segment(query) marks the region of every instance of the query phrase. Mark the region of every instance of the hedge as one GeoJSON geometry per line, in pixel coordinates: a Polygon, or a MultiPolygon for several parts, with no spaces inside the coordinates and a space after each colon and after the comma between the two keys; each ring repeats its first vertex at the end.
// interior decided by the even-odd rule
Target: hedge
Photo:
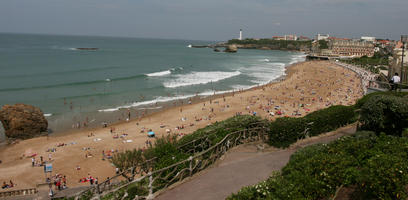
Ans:
{"type": "Polygon", "coordinates": [[[368,100],[369,99],[374,96],[394,96],[401,97],[408,96],[408,92],[402,92],[389,91],[385,92],[375,92],[368,94],[364,96],[356,102],[355,107],[356,109],[360,109],[368,100]]]}
{"type": "Polygon", "coordinates": [[[345,125],[356,121],[356,115],[352,106],[343,106],[339,105],[337,106],[332,106],[328,108],[316,111],[305,116],[301,118],[293,118],[285,117],[276,119],[275,121],[270,123],[269,138],[269,144],[276,147],[287,147],[299,140],[310,136],[314,136],[337,129],[338,128],[345,125]]]}
{"type": "Polygon", "coordinates": [[[391,135],[402,136],[402,133],[405,128],[408,128],[408,98],[392,96],[375,95],[368,99],[361,108],[361,116],[360,121],[362,130],[370,130],[375,132],[378,134],[381,132],[391,135]]]}

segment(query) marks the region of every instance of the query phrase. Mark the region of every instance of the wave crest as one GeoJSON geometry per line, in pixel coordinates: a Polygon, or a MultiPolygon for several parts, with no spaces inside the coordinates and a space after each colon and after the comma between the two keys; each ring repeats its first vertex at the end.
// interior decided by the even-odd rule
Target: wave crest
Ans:
{"type": "Polygon", "coordinates": [[[168,88],[173,88],[186,86],[202,84],[206,84],[211,82],[215,82],[226,79],[236,76],[240,75],[242,73],[240,71],[228,72],[216,71],[212,71],[214,72],[192,72],[189,74],[177,75],[175,80],[167,81],[169,82],[164,82],[163,85],[168,88]]]}
{"type": "Polygon", "coordinates": [[[146,74],[146,76],[153,77],[163,76],[171,74],[171,71],[169,70],[164,70],[166,71],[155,72],[146,74]]]}

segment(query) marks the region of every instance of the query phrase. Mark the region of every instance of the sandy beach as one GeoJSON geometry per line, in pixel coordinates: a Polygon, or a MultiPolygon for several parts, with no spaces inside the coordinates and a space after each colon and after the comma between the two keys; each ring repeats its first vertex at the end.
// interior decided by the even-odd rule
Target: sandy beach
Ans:
{"type": "Polygon", "coordinates": [[[39,161],[41,155],[45,161],[51,160],[53,167],[53,174],[66,174],[68,187],[87,185],[90,183],[80,183],[79,180],[90,175],[98,178],[100,183],[115,174],[115,167],[107,160],[102,160],[102,150],[107,154],[115,154],[110,152],[117,152],[135,148],[143,148],[149,139],[153,144],[154,140],[147,137],[147,130],[152,129],[158,138],[167,133],[169,129],[172,134],[183,136],[217,121],[221,121],[237,114],[253,114],[272,120],[278,117],[287,116],[294,117],[303,116],[313,111],[335,105],[351,105],[363,95],[360,78],[353,72],[326,61],[309,61],[292,65],[287,68],[287,75],[285,80],[246,90],[209,98],[204,101],[171,108],[142,118],[102,128],[90,130],[83,130],[72,133],[52,135],[48,137],[40,137],[27,140],[0,148],[0,182],[12,180],[17,186],[8,190],[34,187],[38,184],[46,182],[43,167],[37,166],[32,167],[32,161],[29,156],[36,154],[35,159],[39,161]]]}

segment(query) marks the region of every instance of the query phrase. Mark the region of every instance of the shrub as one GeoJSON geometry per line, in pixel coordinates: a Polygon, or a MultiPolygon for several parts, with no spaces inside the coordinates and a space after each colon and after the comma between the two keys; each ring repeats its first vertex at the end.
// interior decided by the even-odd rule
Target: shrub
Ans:
{"type": "Polygon", "coordinates": [[[309,129],[310,136],[314,136],[337,129],[338,128],[356,121],[356,115],[353,106],[348,106],[336,105],[325,109],[319,110],[309,114],[304,117],[306,122],[310,124],[310,131],[309,129]]]}
{"type": "Polygon", "coordinates": [[[368,94],[364,96],[360,99],[358,100],[354,106],[356,109],[360,109],[368,100],[369,99],[374,96],[392,96],[403,97],[408,95],[408,92],[399,92],[389,91],[387,92],[375,92],[368,94]]]}
{"type": "Polygon", "coordinates": [[[270,123],[269,129],[270,129],[268,134],[269,136],[269,144],[276,147],[286,147],[290,146],[290,144],[294,143],[299,139],[306,137],[303,133],[305,132],[306,125],[306,121],[302,118],[295,118],[283,117],[275,120],[274,122],[270,123]]]}
{"type": "Polygon", "coordinates": [[[136,166],[139,164],[140,164],[145,161],[145,160],[142,155],[142,151],[139,149],[134,149],[132,150],[127,150],[124,152],[116,154],[112,157],[112,163],[121,170],[125,170],[131,167],[136,166]]]}
{"type": "Polygon", "coordinates": [[[404,129],[408,127],[408,102],[406,98],[397,97],[393,96],[389,96],[377,95],[370,98],[365,102],[361,109],[361,118],[360,116],[361,128],[363,130],[370,130],[375,132],[378,134],[381,132],[391,135],[401,136],[404,129]]]}
{"type": "Polygon", "coordinates": [[[318,135],[322,133],[328,132],[345,125],[354,122],[356,119],[356,115],[352,106],[344,106],[338,105],[340,106],[334,106],[311,113],[302,118],[291,118],[285,117],[277,119],[269,125],[269,144],[278,147],[286,147],[300,139],[310,136],[314,136],[318,135]]]}
{"type": "Polygon", "coordinates": [[[135,199],[136,195],[140,196],[142,195],[146,195],[148,194],[148,190],[144,187],[137,183],[136,183],[134,184],[133,184],[128,187],[127,188],[128,198],[127,196],[126,200],[131,200],[135,199]]]}
{"type": "Polygon", "coordinates": [[[188,158],[190,156],[189,155],[179,151],[176,145],[177,141],[176,135],[170,136],[172,135],[168,135],[166,136],[162,136],[161,138],[157,138],[155,141],[154,146],[149,147],[144,153],[144,155],[150,159],[152,158],[156,158],[154,163],[154,168],[155,170],[163,168],[173,164],[177,162],[188,158]]]}

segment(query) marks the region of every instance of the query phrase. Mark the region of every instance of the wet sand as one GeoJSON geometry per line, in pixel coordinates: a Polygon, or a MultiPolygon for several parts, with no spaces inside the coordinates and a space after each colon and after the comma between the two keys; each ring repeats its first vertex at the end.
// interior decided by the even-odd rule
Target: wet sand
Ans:
{"type": "Polygon", "coordinates": [[[169,108],[142,118],[112,125],[105,128],[98,128],[90,130],[83,130],[66,134],[59,134],[47,137],[40,137],[27,140],[14,144],[0,147],[0,182],[12,180],[16,185],[14,189],[34,187],[38,184],[45,182],[45,175],[42,167],[32,167],[29,155],[37,154],[36,158],[39,162],[41,155],[45,161],[51,156],[53,167],[53,175],[57,173],[67,175],[67,187],[86,185],[90,183],[78,183],[79,179],[90,175],[98,178],[100,183],[115,174],[115,167],[107,160],[102,160],[102,150],[106,155],[109,150],[120,151],[136,148],[144,148],[146,140],[155,141],[147,137],[147,130],[151,129],[155,132],[157,137],[167,134],[166,129],[170,129],[172,133],[182,135],[191,133],[195,130],[206,126],[217,121],[221,121],[233,116],[237,113],[248,114],[254,114],[272,120],[277,117],[288,116],[298,117],[319,109],[325,108],[331,105],[351,105],[362,96],[361,81],[355,73],[326,61],[310,61],[288,66],[286,79],[282,81],[239,92],[211,97],[204,100],[197,100],[192,103],[169,108]],[[51,148],[56,148],[56,152],[45,152],[51,148]],[[184,126],[184,129],[174,129],[178,126],[184,126]],[[144,133],[140,133],[143,128],[147,129],[144,133]],[[114,133],[110,133],[111,128],[115,129],[114,133]],[[114,139],[115,134],[120,138],[114,139]],[[86,157],[87,153],[93,157],[86,157]],[[58,144],[67,144],[59,147],[58,144]],[[279,111],[283,115],[278,115],[279,111]],[[272,111],[275,115],[271,116],[272,111]],[[75,169],[79,166],[80,170],[75,169]]]}

